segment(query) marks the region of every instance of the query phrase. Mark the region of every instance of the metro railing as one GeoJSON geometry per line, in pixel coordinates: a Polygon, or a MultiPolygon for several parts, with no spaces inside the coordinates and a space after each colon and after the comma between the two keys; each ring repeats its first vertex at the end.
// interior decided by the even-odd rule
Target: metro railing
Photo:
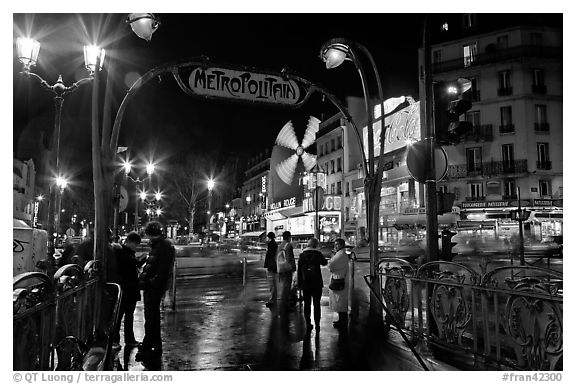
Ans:
{"type": "Polygon", "coordinates": [[[441,261],[427,263],[416,269],[404,260],[390,258],[380,260],[377,282],[372,287],[381,289],[386,315],[385,322],[411,336],[413,343],[424,342],[437,358],[453,364],[488,369],[545,370],[563,370],[563,280],[561,272],[539,267],[513,266],[500,267],[482,275],[462,264],[441,261]]]}

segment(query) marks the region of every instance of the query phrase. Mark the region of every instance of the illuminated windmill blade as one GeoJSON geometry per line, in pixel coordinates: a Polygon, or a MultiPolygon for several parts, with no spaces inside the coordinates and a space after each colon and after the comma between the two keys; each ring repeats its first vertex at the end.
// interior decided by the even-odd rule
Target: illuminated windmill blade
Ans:
{"type": "Polygon", "coordinates": [[[296,169],[297,164],[299,156],[296,154],[294,154],[288,158],[280,163],[276,167],[276,171],[281,180],[286,184],[291,185],[296,169]]]}
{"type": "Polygon", "coordinates": [[[298,146],[298,141],[291,121],[287,122],[278,135],[276,140],[276,144],[293,150],[296,150],[298,146]]]}
{"type": "Polygon", "coordinates": [[[320,120],[312,116],[310,116],[306,130],[304,136],[302,143],[302,148],[305,149],[315,142],[316,133],[320,130],[319,129],[320,120]]]}
{"type": "Polygon", "coordinates": [[[310,171],[316,164],[317,160],[315,155],[312,155],[304,151],[301,157],[306,171],[310,171]]]}

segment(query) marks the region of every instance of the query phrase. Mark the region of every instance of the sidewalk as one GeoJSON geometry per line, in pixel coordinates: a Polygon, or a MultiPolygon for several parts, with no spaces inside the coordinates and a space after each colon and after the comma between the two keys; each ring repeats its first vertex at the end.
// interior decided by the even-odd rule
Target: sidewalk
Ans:
{"type": "MultiPolygon", "coordinates": [[[[324,288],[321,304],[322,314],[320,330],[314,329],[310,334],[306,334],[303,312],[303,304],[299,304],[294,312],[290,313],[288,329],[281,330],[276,314],[264,305],[269,293],[263,269],[254,267],[250,272],[246,288],[242,288],[242,279],[235,276],[198,276],[194,278],[177,279],[177,310],[173,312],[166,309],[162,314],[163,354],[160,360],[146,367],[134,360],[136,349],[126,350],[122,349],[117,356],[117,368],[131,370],[163,370],[172,371],[205,370],[371,370],[413,371],[423,370],[409,349],[398,335],[392,332],[387,337],[369,326],[367,288],[357,268],[356,273],[356,288],[352,297],[352,316],[347,330],[338,331],[331,324],[337,317],[328,307],[328,288],[324,288]]],[[[144,328],[143,303],[139,302],[135,313],[134,330],[137,339],[142,341],[144,328]]],[[[429,370],[455,370],[455,368],[432,360],[424,359],[429,370]]]]}

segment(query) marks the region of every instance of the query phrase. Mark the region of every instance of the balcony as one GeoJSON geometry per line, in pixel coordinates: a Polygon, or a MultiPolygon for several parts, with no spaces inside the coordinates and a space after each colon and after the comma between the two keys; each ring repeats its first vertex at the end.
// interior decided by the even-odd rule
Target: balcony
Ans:
{"type": "Polygon", "coordinates": [[[542,94],[542,95],[547,93],[547,87],[544,85],[534,85],[536,84],[532,85],[532,92],[535,94],[542,94]]]}
{"type": "Polygon", "coordinates": [[[516,200],[518,199],[517,195],[513,194],[515,195],[503,195],[502,198],[504,200],[516,200]]]}
{"type": "Polygon", "coordinates": [[[512,95],[513,91],[513,88],[511,87],[507,87],[505,88],[498,88],[497,93],[498,96],[508,96],[512,95]]]}
{"type": "Polygon", "coordinates": [[[493,141],[493,128],[491,124],[485,125],[474,125],[472,131],[466,133],[463,138],[465,142],[466,141],[484,142],[488,141],[489,142],[493,141]]]}
{"type": "Polygon", "coordinates": [[[514,124],[509,124],[505,125],[501,125],[499,126],[499,130],[500,134],[504,134],[513,133],[515,132],[515,129],[514,124]]]}
{"type": "Polygon", "coordinates": [[[550,170],[551,168],[551,161],[547,160],[548,161],[537,161],[536,166],[537,169],[544,170],[550,170]]]}
{"type": "Polygon", "coordinates": [[[538,133],[549,133],[550,130],[549,123],[545,122],[541,123],[536,123],[534,124],[535,132],[538,133]]]}
{"type": "Polygon", "coordinates": [[[484,201],[486,198],[486,196],[466,196],[465,199],[467,201],[484,201]]]}
{"type": "Polygon", "coordinates": [[[483,163],[481,165],[481,169],[468,169],[468,164],[448,165],[447,178],[450,179],[454,179],[483,176],[490,176],[509,175],[526,173],[528,171],[527,164],[527,159],[522,159],[520,160],[515,160],[511,162],[495,161],[483,163]]]}
{"type": "MultiPolygon", "coordinates": [[[[506,49],[499,49],[489,52],[478,54],[473,61],[468,61],[468,68],[477,66],[493,64],[501,61],[519,59],[525,57],[551,58],[561,60],[562,58],[562,47],[525,46],[517,46],[506,49]]],[[[444,61],[432,64],[432,72],[435,74],[451,71],[464,69],[464,57],[444,61]]]]}

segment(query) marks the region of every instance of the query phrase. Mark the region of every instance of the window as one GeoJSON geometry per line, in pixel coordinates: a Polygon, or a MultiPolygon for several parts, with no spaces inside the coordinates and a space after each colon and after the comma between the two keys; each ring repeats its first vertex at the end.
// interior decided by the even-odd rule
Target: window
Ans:
{"type": "Polygon", "coordinates": [[[551,194],[550,181],[548,180],[540,180],[539,183],[540,196],[550,196],[551,194]]]}
{"type": "Polygon", "coordinates": [[[336,185],[337,185],[337,188],[336,193],[339,195],[343,194],[342,193],[342,182],[338,181],[336,185]]]}
{"type": "Polygon", "coordinates": [[[477,127],[480,126],[480,112],[478,111],[471,111],[467,112],[465,117],[465,121],[472,123],[473,127],[477,127]]]}
{"type": "Polygon", "coordinates": [[[342,148],[342,137],[340,134],[337,138],[337,147],[338,149],[342,148]]]}
{"type": "Polygon", "coordinates": [[[323,156],[323,146],[324,145],[320,144],[318,146],[318,156],[323,156]]]}
{"type": "Polygon", "coordinates": [[[497,36],[497,47],[500,49],[504,49],[508,48],[508,35],[497,36]]]}
{"type": "Polygon", "coordinates": [[[347,223],[350,219],[350,207],[345,207],[345,220],[347,223]]]}
{"type": "Polygon", "coordinates": [[[329,148],[329,142],[326,142],[325,145],[325,152],[323,153],[328,154],[330,153],[329,148]]]}
{"type": "Polygon", "coordinates": [[[349,191],[350,185],[350,183],[348,182],[346,182],[345,187],[346,187],[345,190],[345,196],[349,196],[350,194],[350,189],[349,191]]]}
{"type": "Polygon", "coordinates": [[[506,144],[502,145],[502,159],[504,171],[513,169],[514,165],[514,155],[513,144],[506,144]]]}
{"type": "Polygon", "coordinates": [[[331,194],[334,194],[335,192],[335,185],[333,182],[331,185],[331,194]]]}
{"type": "Polygon", "coordinates": [[[536,46],[542,46],[542,33],[538,32],[533,32],[531,33],[530,34],[530,44],[536,46]]]}
{"type": "Polygon", "coordinates": [[[478,172],[482,170],[482,154],[481,147],[475,147],[466,149],[467,163],[467,172],[478,172]]]}
{"type": "Polygon", "coordinates": [[[499,81],[499,88],[509,88],[510,86],[510,71],[506,70],[507,71],[501,71],[498,73],[499,81]]]}
{"type": "Polygon", "coordinates": [[[442,61],[442,50],[434,50],[433,53],[432,63],[435,64],[441,63],[442,61]]]}
{"type": "Polygon", "coordinates": [[[505,180],[504,183],[504,190],[503,192],[504,198],[508,198],[510,199],[517,198],[516,193],[516,188],[515,181],[513,180],[505,180]]]}
{"type": "Polygon", "coordinates": [[[536,104],[535,107],[535,130],[538,132],[549,132],[549,125],[547,119],[547,109],[546,105],[536,104]]]}
{"type": "Polygon", "coordinates": [[[473,43],[468,45],[463,46],[464,66],[468,67],[473,64],[476,60],[477,54],[477,43],[473,43]]]}
{"type": "Polygon", "coordinates": [[[549,147],[549,143],[537,143],[537,169],[550,169],[549,147]]]}
{"type": "Polygon", "coordinates": [[[471,199],[481,199],[484,197],[483,192],[483,187],[482,183],[472,183],[470,184],[469,185],[469,195],[471,199]]]}
{"type": "Polygon", "coordinates": [[[337,158],[337,170],[338,172],[342,171],[341,158],[337,158]]]}
{"type": "Polygon", "coordinates": [[[333,138],[331,141],[331,151],[334,151],[335,149],[335,141],[333,138]]]}
{"type": "Polygon", "coordinates": [[[471,85],[471,89],[466,93],[469,95],[470,101],[479,101],[480,97],[479,82],[477,77],[468,77],[468,80],[469,78],[471,85]]]}
{"type": "Polygon", "coordinates": [[[335,173],[335,164],[334,160],[331,160],[330,163],[330,169],[332,174],[335,173]]]}
{"type": "Polygon", "coordinates": [[[463,25],[464,29],[468,28],[472,28],[476,26],[477,23],[476,18],[476,14],[464,14],[463,17],[463,25]]]}
{"type": "Polygon", "coordinates": [[[448,193],[448,186],[446,185],[442,185],[437,188],[438,193],[439,192],[446,193],[448,193]]]}
{"type": "Polygon", "coordinates": [[[503,133],[513,133],[514,131],[514,126],[512,123],[512,107],[510,106],[500,107],[501,122],[500,123],[500,132],[503,133]]]}
{"type": "Polygon", "coordinates": [[[533,72],[533,85],[536,86],[543,86],[544,84],[544,73],[543,69],[534,69],[533,72]]]}

